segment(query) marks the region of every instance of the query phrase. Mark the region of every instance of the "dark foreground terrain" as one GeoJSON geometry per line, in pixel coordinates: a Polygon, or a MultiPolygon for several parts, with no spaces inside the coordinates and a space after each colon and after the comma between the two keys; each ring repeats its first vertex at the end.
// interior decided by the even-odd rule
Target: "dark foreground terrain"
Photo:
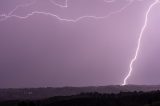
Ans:
{"type": "Polygon", "coordinates": [[[70,87],[54,88],[50,87],[42,88],[16,88],[0,89],[0,106],[160,106],[160,86],[158,85],[130,85],[124,86],[116,85],[113,85],[109,86],[100,86],[94,87],[96,86],[84,87],[70,87]]]}
{"type": "Polygon", "coordinates": [[[17,100],[35,100],[44,99],[57,96],[67,96],[80,94],[81,92],[85,93],[90,92],[97,92],[103,94],[116,93],[116,94],[120,92],[128,92],[141,91],[146,92],[160,90],[160,85],[130,85],[124,86],[116,85],[113,85],[109,86],[97,86],[83,87],[70,87],[54,88],[50,87],[42,88],[16,88],[0,89],[0,101],[17,100]]]}
{"type": "Polygon", "coordinates": [[[38,100],[18,100],[6,101],[0,102],[0,106],[160,106],[160,91],[158,90],[159,91],[143,92],[142,91],[136,92],[138,91],[132,92],[121,92],[117,94],[108,94],[92,93],[82,93],[77,95],[67,96],[58,96],[46,99],[38,100]]]}

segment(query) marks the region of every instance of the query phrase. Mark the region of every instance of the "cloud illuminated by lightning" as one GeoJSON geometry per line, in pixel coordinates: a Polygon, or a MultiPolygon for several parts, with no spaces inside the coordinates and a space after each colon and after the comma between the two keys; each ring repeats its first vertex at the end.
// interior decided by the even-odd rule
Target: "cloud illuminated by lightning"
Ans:
{"type": "Polygon", "coordinates": [[[128,78],[130,77],[133,70],[133,65],[136,60],[140,49],[142,37],[144,33],[145,29],[147,26],[149,14],[154,6],[158,4],[159,2],[160,4],[160,1],[159,0],[155,0],[149,7],[145,15],[145,20],[144,24],[141,29],[140,36],[139,34],[138,42],[135,54],[133,58],[130,63],[129,68],[129,72],[126,77],[125,77],[122,85],[126,85],[127,83],[128,78]]]}

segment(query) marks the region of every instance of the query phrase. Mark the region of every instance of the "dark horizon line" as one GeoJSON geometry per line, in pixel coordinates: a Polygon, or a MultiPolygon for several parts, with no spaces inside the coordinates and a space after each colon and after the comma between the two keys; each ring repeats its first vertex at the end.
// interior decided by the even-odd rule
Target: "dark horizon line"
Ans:
{"type": "Polygon", "coordinates": [[[50,86],[36,87],[0,87],[0,89],[31,89],[44,88],[83,88],[96,87],[106,87],[117,86],[121,87],[132,86],[160,86],[160,84],[132,84],[122,85],[114,84],[116,85],[112,84],[114,85],[98,85],[84,86],[61,86],[53,87],[55,86],[50,86]]]}

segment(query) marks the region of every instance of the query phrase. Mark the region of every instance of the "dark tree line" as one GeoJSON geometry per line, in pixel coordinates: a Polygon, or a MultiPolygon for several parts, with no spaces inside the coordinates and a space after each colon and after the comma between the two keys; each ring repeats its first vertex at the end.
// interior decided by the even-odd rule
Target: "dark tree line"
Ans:
{"type": "Polygon", "coordinates": [[[102,94],[94,92],[95,93],[82,93],[78,95],[67,96],[63,96],[53,97],[48,99],[40,100],[32,100],[34,101],[29,100],[19,101],[21,100],[13,101],[6,101],[0,102],[0,106],[160,106],[160,91],[144,92],[138,92],[134,91],[136,92],[121,92],[118,94],[102,94]]]}

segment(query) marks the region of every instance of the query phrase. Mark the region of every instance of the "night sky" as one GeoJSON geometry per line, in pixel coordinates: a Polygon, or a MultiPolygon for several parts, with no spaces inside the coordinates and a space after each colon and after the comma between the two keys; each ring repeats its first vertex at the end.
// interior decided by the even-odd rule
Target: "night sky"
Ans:
{"type": "MultiPolygon", "coordinates": [[[[21,19],[17,17],[12,17],[2,21],[0,21],[0,88],[39,87],[51,87],[74,86],[90,86],[113,85],[122,84],[124,78],[127,74],[129,69],[129,64],[135,53],[137,42],[141,28],[144,23],[145,13],[149,6],[155,0],[79,0],[68,0],[68,8],[60,7],[54,3],[65,5],[65,0],[52,0],[55,2],[50,2],[50,0],[38,0],[31,4],[25,7],[20,7],[11,14],[24,17],[28,14],[30,14],[34,11],[51,13],[65,19],[76,19],[82,16],[94,16],[101,17],[106,16],[111,13],[120,10],[131,2],[133,2],[122,11],[107,17],[99,19],[91,18],[84,18],[76,22],[69,22],[60,20],[54,16],[43,14],[34,14],[25,19],[21,19]],[[111,1],[113,2],[106,2],[111,1]]],[[[159,58],[160,50],[160,29],[159,31],[160,25],[160,4],[153,8],[150,14],[148,24],[144,33],[138,58],[135,62],[132,75],[128,80],[128,84],[160,84],[160,56],[159,58]]],[[[7,15],[18,5],[24,5],[33,2],[33,0],[0,0],[0,19],[5,18],[1,15],[7,15]]]]}

